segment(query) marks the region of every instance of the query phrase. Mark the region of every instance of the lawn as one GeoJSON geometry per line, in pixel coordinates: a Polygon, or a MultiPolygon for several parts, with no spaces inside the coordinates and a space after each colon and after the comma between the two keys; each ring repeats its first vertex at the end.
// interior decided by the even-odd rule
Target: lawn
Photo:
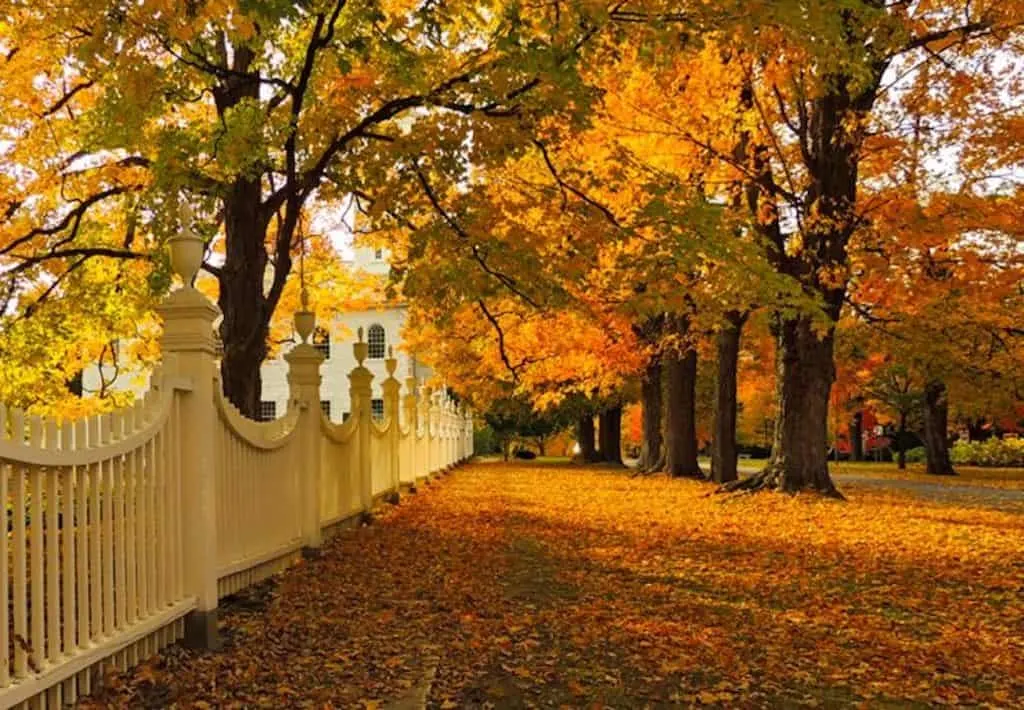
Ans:
{"type": "Polygon", "coordinates": [[[385,511],[377,524],[334,537],[321,558],[299,566],[229,607],[222,624],[228,647],[220,655],[172,649],[128,678],[111,678],[114,687],[91,706],[268,707],[384,707],[401,697],[410,703],[394,707],[466,708],[715,706],[725,708],[794,707],[1024,706],[1024,504],[998,509],[914,496],[856,482],[846,484],[847,503],[771,494],[722,498],[707,484],[552,463],[543,465],[491,463],[467,466],[385,511]]]}

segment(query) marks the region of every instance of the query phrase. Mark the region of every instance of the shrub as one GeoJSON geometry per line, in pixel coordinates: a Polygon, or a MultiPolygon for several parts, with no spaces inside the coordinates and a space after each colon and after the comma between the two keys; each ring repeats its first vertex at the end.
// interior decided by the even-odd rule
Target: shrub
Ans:
{"type": "Polygon", "coordinates": [[[996,467],[1024,467],[1024,439],[998,439],[994,438],[983,442],[957,442],[952,448],[950,454],[953,464],[996,467]]]}
{"type": "Polygon", "coordinates": [[[474,430],[474,452],[478,455],[501,453],[501,447],[500,442],[496,434],[490,426],[485,426],[474,430]]]}
{"type": "Polygon", "coordinates": [[[922,463],[926,461],[926,452],[924,447],[916,447],[906,451],[906,461],[909,463],[922,463]]]}

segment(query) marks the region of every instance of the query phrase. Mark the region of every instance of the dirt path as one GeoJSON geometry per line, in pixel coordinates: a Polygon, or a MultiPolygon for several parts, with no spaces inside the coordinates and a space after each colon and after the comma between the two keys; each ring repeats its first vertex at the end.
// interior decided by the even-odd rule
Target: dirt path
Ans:
{"type": "Polygon", "coordinates": [[[113,707],[268,708],[479,708],[858,707],[924,708],[941,703],[1020,707],[1024,695],[1024,517],[1007,513],[892,497],[865,486],[846,504],[769,495],[724,501],[701,483],[628,477],[627,473],[566,467],[488,464],[466,467],[392,509],[374,526],[344,533],[330,542],[321,559],[302,565],[227,608],[223,628],[228,648],[218,655],[171,650],[129,678],[118,679],[100,702],[113,707]]]}

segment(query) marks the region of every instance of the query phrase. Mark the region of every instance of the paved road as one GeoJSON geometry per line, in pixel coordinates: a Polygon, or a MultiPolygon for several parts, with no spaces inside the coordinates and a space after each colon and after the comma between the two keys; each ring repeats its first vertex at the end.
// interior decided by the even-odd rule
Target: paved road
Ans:
{"type": "MultiPolygon", "coordinates": [[[[974,485],[963,483],[942,483],[918,480],[880,477],[861,474],[855,471],[837,472],[832,475],[840,489],[851,486],[898,492],[906,492],[927,500],[954,505],[1011,510],[1024,513],[1024,489],[1001,488],[982,484],[974,485]]],[[[741,476],[753,474],[760,470],[760,464],[745,463],[741,461],[739,465],[741,476]]]]}

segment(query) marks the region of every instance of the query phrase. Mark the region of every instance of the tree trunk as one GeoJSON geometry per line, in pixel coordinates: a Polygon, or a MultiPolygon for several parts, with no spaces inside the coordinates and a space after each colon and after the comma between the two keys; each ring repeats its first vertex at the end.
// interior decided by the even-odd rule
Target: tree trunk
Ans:
{"type": "Polygon", "coordinates": [[[647,471],[654,470],[662,461],[662,366],[659,358],[653,358],[646,367],[641,385],[642,415],[642,441],[640,457],[637,468],[641,471],[647,471]]]}
{"type": "Polygon", "coordinates": [[[221,366],[222,385],[225,396],[244,414],[253,418],[257,415],[261,396],[261,380],[260,369],[267,354],[270,314],[264,294],[264,281],[268,258],[264,241],[265,225],[259,211],[260,187],[258,181],[238,179],[224,201],[226,240],[225,260],[219,279],[219,306],[223,316],[219,331],[224,350],[221,366]]]}
{"type": "Polygon", "coordinates": [[[695,350],[689,349],[683,353],[671,353],[665,358],[666,396],[664,416],[665,471],[674,477],[704,478],[697,460],[698,448],[696,436],[696,395],[697,355],[695,350]]]}
{"type": "Polygon", "coordinates": [[[992,437],[992,431],[985,429],[985,419],[983,418],[968,418],[966,424],[968,435],[969,442],[983,442],[992,437]]]}
{"type": "Polygon", "coordinates": [[[948,447],[948,404],[945,385],[942,381],[932,380],[925,386],[924,419],[924,439],[926,454],[926,473],[934,475],[956,475],[950,459],[948,447]]]}
{"type": "Polygon", "coordinates": [[[737,396],[737,372],[741,335],[746,316],[734,312],[727,315],[727,324],[719,334],[717,341],[718,371],[715,400],[711,458],[711,477],[713,481],[724,483],[738,479],[737,462],[738,453],[736,444],[737,396]]]}
{"type": "Polygon", "coordinates": [[[853,461],[864,461],[863,432],[863,411],[858,411],[854,413],[850,426],[851,457],[853,461]]]}
{"type": "MultiPolygon", "coordinates": [[[[289,199],[284,218],[278,226],[273,268],[273,284],[265,290],[268,264],[267,232],[271,214],[264,203],[260,178],[242,175],[234,178],[222,199],[225,239],[224,263],[219,274],[219,306],[223,316],[219,331],[224,350],[221,365],[222,388],[225,395],[244,415],[257,418],[261,396],[260,369],[268,351],[269,323],[292,263],[290,249],[301,204],[301,198],[289,199]]],[[[243,45],[235,48],[231,60],[231,69],[212,90],[218,114],[222,119],[232,109],[246,101],[259,99],[261,85],[258,76],[249,71],[256,56],[252,49],[243,45]]]]}
{"type": "Polygon", "coordinates": [[[600,459],[605,462],[622,465],[621,446],[621,431],[622,409],[621,405],[605,408],[600,414],[599,420],[600,459]]]}
{"type": "Polygon", "coordinates": [[[907,416],[906,412],[900,412],[899,425],[896,444],[897,450],[897,461],[899,470],[906,470],[906,454],[904,444],[906,432],[906,422],[907,416]]]}
{"type": "Polygon", "coordinates": [[[782,320],[778,340],[779,355],[777,359],[780,397],[778,422],[773,450],[773,461],[768,468],[777,479],[775,484],[785,492],[815,490],[831,497],[840,497],[830,476],[827,465],[827,423],[829,396],[835,373],[833,357],[834,331],[831,327],[820,339],[810,316],[800,315],[782,320]]]}
{"type": "Polygon", "coordinates": [[[583,415],[577,422],[577,442],[580,448],[580,456],[583,461],[589,463],[597,461],[598,459],[596,451],[594,421],[592,415],[583,415]]]}

